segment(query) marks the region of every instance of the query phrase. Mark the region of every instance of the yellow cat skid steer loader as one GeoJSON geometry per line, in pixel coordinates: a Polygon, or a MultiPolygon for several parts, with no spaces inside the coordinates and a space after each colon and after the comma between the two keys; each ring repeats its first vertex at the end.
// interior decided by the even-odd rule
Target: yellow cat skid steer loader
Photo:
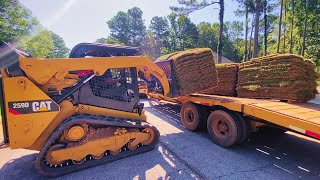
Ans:
{"type": "Polygon", "coordinates": [[[156,146],[159,140],[159,132],[155,127],[147,123],[143,108],[143,104],[139,103],[137,75],[140,70],[147,76],[155,76],[162,82],[164,95],[169,94],[169,84],[164,72],[148,58],[144,56],[139,56],[138,49],[133,47],[98,44],[81,43],[73,48],[69,58],[59,59],[39,59],[21,51],[14,49],[11,45],[7,44],[0,48],[1,82],[1,92],[2,120],[4,132],[4,142],[9,144],[11,149],[21,148],[40,151],[35,164],[40,173],[47,176],[59,176],[108,162],[131,156],[151,150],[156,146]]]}

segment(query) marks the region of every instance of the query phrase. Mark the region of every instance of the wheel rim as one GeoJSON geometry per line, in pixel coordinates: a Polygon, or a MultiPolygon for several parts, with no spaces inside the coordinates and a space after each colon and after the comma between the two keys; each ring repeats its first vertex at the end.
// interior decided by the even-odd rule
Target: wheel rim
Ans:
{"type": "Polygon", "coordinates": [[[185,119],[187,123],[191,124],[194,120],[195,116],[193,111],[191,110],[193,109],[187,108],[184,113],[184,119],[185,119]]]}
{"type": "Polygon", "coordinates": [[[217,119],[213,122],[213,130],[215,133],[219,138],[223,138],[224,139],[229,137],[231,132],[230,131],[229,125],[227,120],[223,117],[222,116],[219,116],[215,118],[217,119]]]}

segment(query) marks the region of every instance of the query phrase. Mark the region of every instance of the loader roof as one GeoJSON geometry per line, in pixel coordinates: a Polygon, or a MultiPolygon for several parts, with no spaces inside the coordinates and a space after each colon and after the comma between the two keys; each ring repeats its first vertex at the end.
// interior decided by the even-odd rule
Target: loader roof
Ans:
{"type": "Polygon", "coordinates": [[[89,56],[102,57],[121,56],[133,56],[140,55],[140,51],[138,47],[125,46],[109,44],[93,43],[81,43],[77,45],[71,50],[69,57],[72,58],[76,58],[89,56]]]}

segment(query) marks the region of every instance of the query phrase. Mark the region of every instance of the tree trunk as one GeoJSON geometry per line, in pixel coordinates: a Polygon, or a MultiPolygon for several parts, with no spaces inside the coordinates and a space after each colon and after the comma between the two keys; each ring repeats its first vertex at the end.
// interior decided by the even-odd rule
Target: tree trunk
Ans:
{"type": "Polygon", "coordinates": [[[304,24],[303,39],[302,46],[301,55],[304,56],[305,46],[306,32],[307,25],[308,13],[308,0],[304,1],[306,2],[305,5],[306,3],[305,7],[306,5],[305,16],[304,24]]]}
{"type": "Polygon", "coordinates": [[[257,57],[258,53],[258,36],[259,24],[260,8],[261,7],[260,0],[256,0],[256,5],[255,20],[255,24],[254,37],[253,52],[253,58],[257,57]]]}
{"type": "Polygon", "coordinates": [[[217,50],[218,58],[218,63],[221,63],[222,61],[222,49],[223,45],[222,41],[223,35],[223,27],[224,19],[223,21],[224,15],[224,0],[219,0],[220,7],[219,16],[220,26],[219,35],[218,46],[217,50]]]}
{"type": "Polygon", "coordinates": [[[292,15],[291,20],[291,25],[290,30],[291,28],[290,37],[290,53],[293,53],[293,31],[294,17],[294,0],[292,0],[291,9],[292,13],[291,11],[292,15]]]}
{"type": "Polygon", "coordinates": [[[264,54],[266,57],[267,53],[267,0],[264,0],[264,54]]]}
{"type": "Polygon", "coordinates": [[[286,30],[287,24],[286,26],[287,18],[287,4],[285,0],[284,4],[285,2],[284,7],[284,14],[285,12],[284,17],[285,21],[284,26],[284,32],[283,35],[284,33],[283,48],[283,53],[286,53],[286,30]]]}
{"type": "Polygon", "coordinates": [[[279,53],[280,46],[281,34],[282,19],[282,14],[283,4],[283,0],[281,0],[280,5],[280,11],[279,26],[278,38],[277,49],[277,53],[279,53]]]}
{"type": "Polygon", "coordinates": [[[252,17],[253,16],[252,18],[253,20],[251,28],[250,36],[249,43],[249,48],[248,52],[247,57],[249,60],[249,55],[253,54],[251,53],[252,51],[251,52],[252,41],[252,37],[254,25],[254,17],[255,17],[253,13],[252,17]]]}
{"type": "Polygon", "coordinates": [[[244,58],[243,57],[244,61],[246,61],[248,57],[247,55],[248,51],[248,13],[249,15],[248,11],[248,7],[247,2],[249,0],[246,0],[245,9],[245,19],[246,17],[245,22],[245,43],[244,58]]]}

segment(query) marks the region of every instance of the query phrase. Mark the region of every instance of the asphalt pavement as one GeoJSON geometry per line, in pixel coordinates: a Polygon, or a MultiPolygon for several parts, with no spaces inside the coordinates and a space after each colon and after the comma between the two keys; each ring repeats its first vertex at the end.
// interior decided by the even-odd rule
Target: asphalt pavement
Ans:
{"type": "MultiPolygon", "coordinates": [[[[161,133],[160,142],[157,148],[149,152],[81,171],[57,178],[58,179],[229,179],[320,179],[320,158],[319,154],[320,150],[320,141],[309,138],[293,133],[288,133],[278,136],[268,136],[264,134],[259,134],[251,136],[244,144],[235,146],[228,149],[222,148],[214,144],[210,139],[206,131],[196,132],[191,132],[184,129],[179,120],[180,105],[165,102],[150,100],[144,100],[146,113],[149,122],[157,127],[161,133]]],[[[46,179],[39,175],[33,165],[38,152],[25,150],[9,150],[7,147],[0,149],[0,179],[46,179]]]]}

